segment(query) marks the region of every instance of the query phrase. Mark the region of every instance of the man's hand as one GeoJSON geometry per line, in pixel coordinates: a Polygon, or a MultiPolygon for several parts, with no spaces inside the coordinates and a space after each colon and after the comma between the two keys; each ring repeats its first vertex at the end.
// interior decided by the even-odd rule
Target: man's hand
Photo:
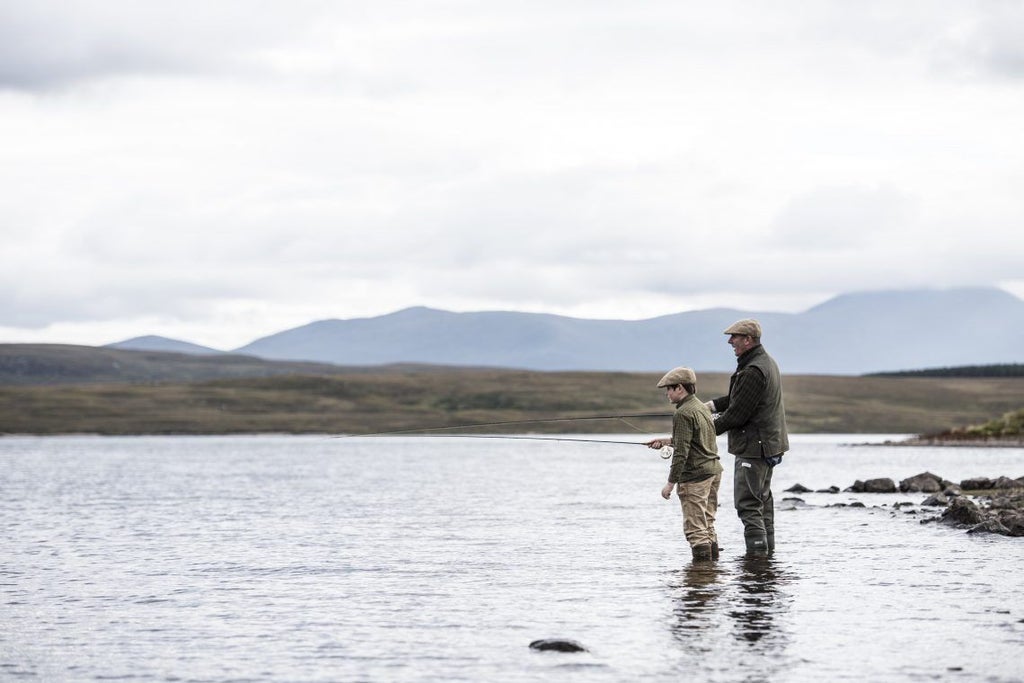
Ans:
{"type": "Polygon", "coordinates": [[[715,404],[713,400],[709,400],[704,404],[710,411],[710,412],[714,413],[716,412],[715,408],[715,404]]]}
{"type": "Polygon", "coordinates": [[[667,500],[669,499],[674,488],[675,484],[671,482],[666,483],[661,492],[662,497],[667,500]]]}

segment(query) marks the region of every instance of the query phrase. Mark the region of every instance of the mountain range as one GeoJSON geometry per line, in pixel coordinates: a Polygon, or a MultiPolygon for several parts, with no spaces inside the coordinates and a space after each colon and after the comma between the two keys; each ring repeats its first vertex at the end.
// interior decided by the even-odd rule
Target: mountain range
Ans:
{"type": "MultiPolygon", "coordinates": [[[[800,313],[757,312],[720,308],[692,311],[635,321],[581,319],[554,315],[503,311],[457,313],[417,306],[378,317],[319,321],[263,337],[230,352],[271,360],[309,361],[354,366],[400,363],[517,368],[532,370],[662,371],[683,364],[701,371],[730,371],[736,363],[722,330],[739,318],[757,318],[765,331],[761,340],[785,372],[807,374],[850,374],[967,365],[1018,363],[1024,360],[1024,300],[997,288],[961,288],[957,289],[862,292],[841,295],[800,313]]],[[[214,354],[225,352],[177,340],[148,336],[111,344],[115,348],[214,354]]]]}

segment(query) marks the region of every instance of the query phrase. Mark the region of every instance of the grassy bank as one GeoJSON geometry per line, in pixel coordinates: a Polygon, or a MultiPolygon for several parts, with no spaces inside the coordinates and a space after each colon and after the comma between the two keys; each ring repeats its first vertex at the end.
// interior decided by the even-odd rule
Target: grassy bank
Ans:
{"type": "Polygon", "coordinates": [[[960,427],[935,433],[929,433],[905,442],[905,445],[988,446],[1024,447],[1024,408],[1006,413],[1001,417],[990,420],[985,423],[960,427]]]}
{"type": "MultiPolygon", "coordinates": [[[[214,380],[182,383],[22,385],[0,386],[0,434],[221,434],[244,433],[364,433],[460,424],[600,414],[671,412],[662,392],[654,387],[659,376],[643,373],[536,372],[454,368],[384,368],[332,373],[214,380]]],[[[784,379],[790,427],[793,432],[871,433],[933,433],[985,420],[1021,408],[1024,378],[961,378],[788,376],[784,379]]],[[[530,425],[529,432],[627,432],[632,429],[618,420],[530,425]]],[[[728,373],[701,373],[698,394],[705,399],[726,393],[728,373]]],[[[667,432],[670,418],[629,420],[644,431],[667,432]]],[[[497,427],[477,431],[500,432],[497,427]]],[[[525,431],[521,426],[504,431],[525,431]]]]}

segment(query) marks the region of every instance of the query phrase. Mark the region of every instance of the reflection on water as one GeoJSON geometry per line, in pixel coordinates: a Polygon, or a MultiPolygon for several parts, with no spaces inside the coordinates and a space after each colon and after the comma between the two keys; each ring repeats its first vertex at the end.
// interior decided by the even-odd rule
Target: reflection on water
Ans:
{"type": "Polygon", "coordinates": [[[780,590],[783,576],[773,556],[742,556],[738,561],[740,571],[736,579],[740,599],[730,607],[729,615],[733,620],[736,637],[754,646],[777,651],[785,645],[786,634],[778,628],[776,617],[788,608],[780,590]]]}
{"type": "Polygon", "coordinates": [[[676,597],[674,611],[673,632],[676,639],[682,643],[690,653],[707,653],[713,649],[713,644],[707,636],[709,631],[716,626],[719,606],[724,603],[721,598],[725,588],[725,583],[722,579],[724,572],[719,562],[693,562],[674,576],[670,586],[676,597]]]}
{"type": "Polygon", "coordinates": [[[671,574],[667,586],[674,601],[672,633],[687,661],[685,668],[703,670],[707,677],[715,680],[715,672],[736,674],[737,669],[747,669],[756,678],[784,666],[790,636],[786,616],[791,602],[784,587],[795,580],[792,570],[784,569],[775,556],[742,556],[715,562],[693,562],[671,574]]]}

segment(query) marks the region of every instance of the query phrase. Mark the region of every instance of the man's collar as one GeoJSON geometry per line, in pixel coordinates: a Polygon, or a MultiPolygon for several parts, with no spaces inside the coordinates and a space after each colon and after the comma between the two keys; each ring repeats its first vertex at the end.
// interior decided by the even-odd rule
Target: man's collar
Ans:
{"type": "Polygon", "coordinates": [[[748,363],[758,352],[763,350],[763,345],[758,344],[737,357],[737,365],[741,367],[748,363]]]}

